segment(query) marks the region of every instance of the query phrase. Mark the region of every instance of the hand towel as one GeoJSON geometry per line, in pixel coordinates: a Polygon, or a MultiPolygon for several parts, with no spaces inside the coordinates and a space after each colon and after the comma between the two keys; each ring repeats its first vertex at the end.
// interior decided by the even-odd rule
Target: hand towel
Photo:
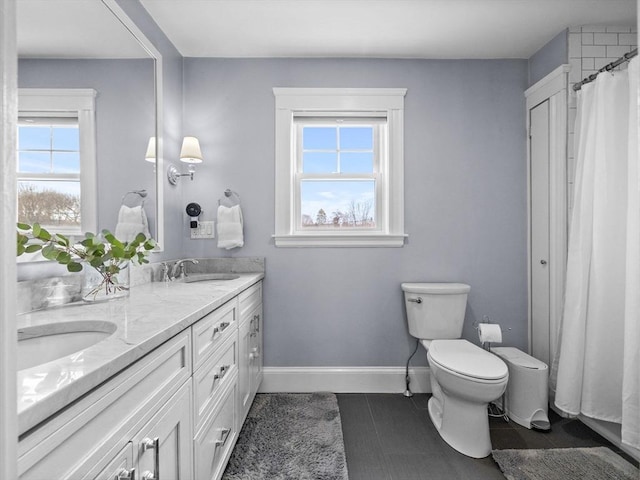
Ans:
{"type": "Polygon", "coordinates": [[[117,239],[123,242],[132,242],[138,234],[142,233],[148,238],[150,238],[150,234],[148,226],[148,221],[145,210],[142,206],[129,207],[125,205],[122,205],[119,212],[118,219],[114,234],[117,239]]]}
{"type": "Polygon", "coordinates": [[[218,207],[217,218],[218,248],[224,248],[228,250],[234,248],[241,247],[244,245],[243,234],[243,218],[241,209],[239,205],[228,207],[222,205],[218,207]]]}

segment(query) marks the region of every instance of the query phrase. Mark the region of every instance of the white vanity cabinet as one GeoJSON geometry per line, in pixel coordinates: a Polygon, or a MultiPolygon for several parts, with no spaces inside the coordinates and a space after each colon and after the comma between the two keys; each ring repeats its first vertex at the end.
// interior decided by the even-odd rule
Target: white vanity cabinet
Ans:
{"type": "Polygon", "coordinates": [[[239,337],[239,372],[238,383],[239,405],[239,427],[241,427],[252,403],[262,378],[262,281],[254,285],[239,295],[240,314],[239,337]]]}
{"type": "Polygon", "coordinates": [[[107,375],[103,383],[21,436],[18,448],[19,480],[217,480],[222,476],[262,377],[262,282],[259,280],[163,344],[111,377],[107,375]]]}
{"type": "Polygon", "coordinates": [[[145,470],[153,473],[154,463],[159,463],[160,467],[177,472],[176,476],[163,475],[163,480],[192,478],[191,413],[191,337],[189,328],[141,359],[21,438],[18,447],[18,467],[21,480],[118,478],[114,475],[119,473],[122,479],[135,467],[137,480],[145,470]],[[142,447],[147,438],[160,445],[160,457],[150,446],[142,447]]]}

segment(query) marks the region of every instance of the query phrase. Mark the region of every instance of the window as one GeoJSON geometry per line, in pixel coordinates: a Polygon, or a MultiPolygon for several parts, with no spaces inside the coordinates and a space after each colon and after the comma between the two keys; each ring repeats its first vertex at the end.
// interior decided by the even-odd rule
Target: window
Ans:
{"type": "Polygon", "coordinates": [[[19,89],[19,105],[17,163],[18,221],[31,224],[36,222],[53,231],[70,235],[78,235],[85,231],[96,231],[96,207],[94,99],[96,93],[92,90],[64,89],[19,89]]]}
{"type": "Polygon", "coordinates": [[[313,89],[275,88],[276,104],[276,232],[274,236],[276,246],[400,246],[404,245],[403,216],[403,114],[405,89],[313,89]]]}

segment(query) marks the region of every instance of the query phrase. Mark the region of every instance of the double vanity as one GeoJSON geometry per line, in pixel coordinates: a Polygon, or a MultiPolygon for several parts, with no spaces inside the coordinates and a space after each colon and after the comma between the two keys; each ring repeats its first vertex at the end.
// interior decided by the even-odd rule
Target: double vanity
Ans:
{"type": "Polygon", "coordinates": [[[18,421],[19,425],[18,467],[20,479],[92,479],[117,480],[219,479],[222,474],[262,378],[262,271],[244,273],[202,273],[180,282],[152,282],[134,286],[128,299],[96,304],[73,304],[19,315],[18,421]]]}

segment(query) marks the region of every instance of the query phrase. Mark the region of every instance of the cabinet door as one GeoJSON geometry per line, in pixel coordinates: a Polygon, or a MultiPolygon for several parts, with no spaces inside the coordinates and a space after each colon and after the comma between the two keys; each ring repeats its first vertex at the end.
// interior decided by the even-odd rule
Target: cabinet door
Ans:
{"type": "Polygon", "coordinates": [[[251,380],[250,381],[250,402],[252,402],[258,389],[260,383],[262,379],[262,369],[263,365],[262,348],[262,303],[254,311],[251,318],[250,348],[249,353],[249,368],[251,380]]]}
{"type": "Polygon", "coordinates": [[[238,429],[240,429],[249,410],[251,399],[251,384],[252,376],[250,368],[251,367],[250,356],[253,339],[251,335],[252,321],[246,321],[240,325],[239,331],[238,352],[238,395],[239,407],[238,416],[239,422],[238,429]]]}
{"type": "Polygon", "coordinates": [[[93,478],[96,480],[135,480],[136,476],[135,470],[133,466],[134,461],[133,452],[133,446],[132,442],[128,442],[126,446],[122,449],[106,467],[93,478]]]}
{"type": "Polygon", "coordinates": [[[137,449],[137,471],[140,479],[151,478],[165,480],[190,480],[192,476],[192,471],[191,382],[187,382],[134,437],[133,442],[137,449]]]}

